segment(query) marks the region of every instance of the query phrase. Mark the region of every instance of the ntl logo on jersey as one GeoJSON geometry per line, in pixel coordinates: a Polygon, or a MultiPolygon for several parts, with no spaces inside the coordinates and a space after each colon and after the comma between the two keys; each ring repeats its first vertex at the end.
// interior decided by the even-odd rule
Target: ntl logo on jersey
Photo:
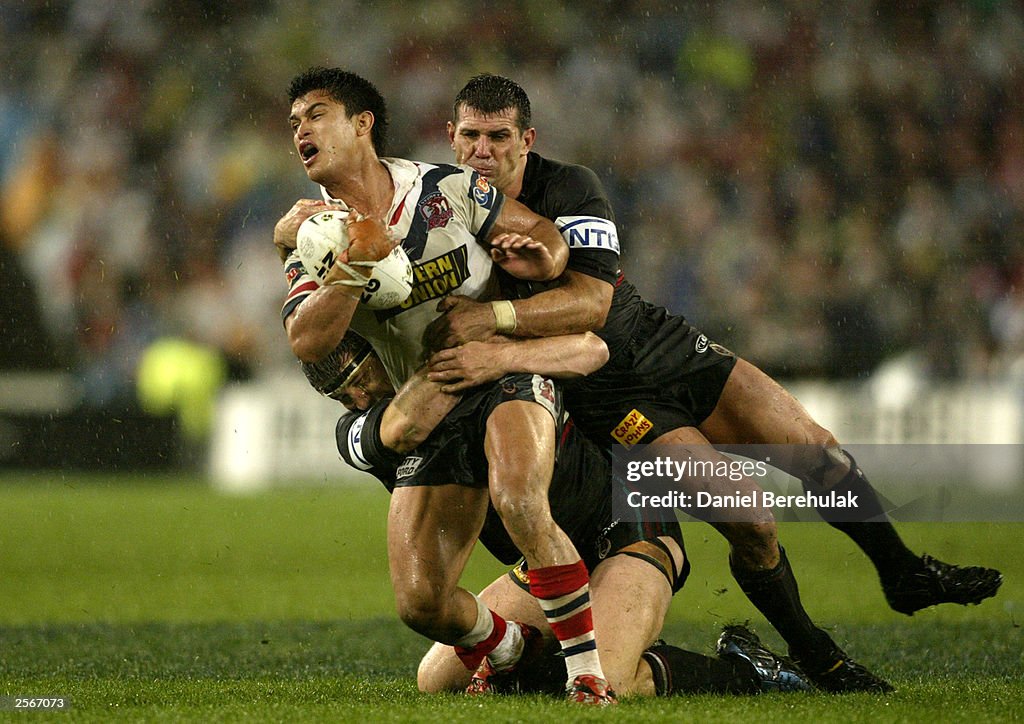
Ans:
{"type": "Polygon", "coordinates": [[[565,216],[556,218],[555,223],[570,248],[591,249],[605,249],[620,254],[620,248],[615,224],[609,220],[598,217],[588,216],[565,216]]]}

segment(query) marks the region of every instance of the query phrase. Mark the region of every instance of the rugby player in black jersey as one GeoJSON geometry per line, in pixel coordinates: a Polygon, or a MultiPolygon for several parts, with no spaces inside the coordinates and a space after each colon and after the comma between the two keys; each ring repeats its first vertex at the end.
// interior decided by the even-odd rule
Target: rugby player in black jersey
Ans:
{"type": "MultiPolygon", "coordinates": [[[[478,383],[473,367],[486,367],[487,346],[457,347],[498,333],[529,337],[594,330],[608,345],[611,359],[600,371],[566,388],[566,405],[578,426],[598,441],[665,444],[791,444],[793,453],[777,466],[801,480],[809,491],[850,490],[861,502],[857,520],[839,520],[820,511],[829,523],[849,536],[874,562],[889,606],[905,615],[938,603],[974,604],[996,593],[1002,577],[995,569],[954,566],[910,552],[888,519],[882,503],[862,472],[829,431],[818,425],[794,397],[753,365],[711,341],[682,318],[646,302],[618,270],[618,245],[610,206],[595,174],[591,170],[546,159],[531,151],[536,136],[526,92],[511,80],[484,74],[473,78],[456,97],[448,134],[458,162],[472,166],[506,194],[559,224],[570,243],[570,261],[558,283],[508,302],[482,303],[454,296],[442,302],[446,314],[431,327],[435,348],[450,348],[433,357],[433,380],[449,382],[448,391],[458,391],[478,383]]],[[[740,523],[715,523],[731,543],[730,565],[742,589],[786,639],[792,655],[821,687],[837,690],[880,689],[887,686],[861,667],[849,667],[844,653],[805,614],[784,550],[778,545],[772,511],[762,509],[740,523]]]]}
{"type": "MultiPolygon", "coordinates": [[[[621,695],[664,695],[688,693],[749,693],[809,689],[809,685],[798,670],[763,647],[754,634],[742,627],[728,626],[718,642],[718,659],[659,643],[654,647],[674,592],[682,587],[688,572],[679,524],[671,513],[659,522],[615,517],[612,512],[612,486],[624,484],[613,477],[608,454],[567,423],[560,434],[550,498],[553,518],[572,540],[591,573],[590,592],[603,667],[612,687],[621,695]]],[[[345,405],[351,412],[340,419],[335,432],[339,451],[350,465],[374,474],[390,492],[401,482],[397,472],[414,456],[429,464],[436,453],[442,463],[487,480],[486,460],[482,453],[484,422],[493,410],[512,400],[533,400],[532,392],[523,386],[524,375],[506,375],[498,386],[479,386],[459,402],[421,374],[414,375],[396,395],[379,360],[366,341],[350,332],[329,357],[302,367],[313,388],[345,405]],[[451,454],[453,438],[470,456],[451,454]]],[[[488,607],[505,618],[526,624],[527,655],[507,672],[485,660],[472,678],[450,646],[435,644],[420,663],[418,677],[420,689],[430,692],[465,689],[473,693],[543,690],[555,693],[565,678],[564,659],[558,655],[543,613],[524,582],[530,576],[522,563],[479,594],[488,607]]],[[[594,334],[587,334],[512,342],[501,345],[517,366],[562,378],[590,373],[607,361],[607,348],[594,334]]],[[[522,557],[491,506],[478,539],[502,562],[510,565],[522,557]]]]}

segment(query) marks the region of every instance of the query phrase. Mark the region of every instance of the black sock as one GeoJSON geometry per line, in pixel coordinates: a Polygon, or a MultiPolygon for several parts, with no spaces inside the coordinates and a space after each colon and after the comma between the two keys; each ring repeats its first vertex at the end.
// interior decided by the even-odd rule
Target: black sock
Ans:
{"type": "Polygon", "coordinates": [[[806,612],[800,599],[797,583],[791,569],[784,549],[779,545],[780,562],[773,570],[752,572],[738,569],[730,562],[730,566],[735,579],[749,599],[786,641],[792,656],[814,667],[834,657],[838,648],[829,635],[815,625],[806,612]]]}
{"type": "Polygon", "coordinates": [[[760,692],[760,682],[751,664],[743,661],[735,661],[711,657],[664,644],[659,644],[646,650],[643,654],[651,669],[657,695],[715,693],[720,694],[747,694],[760,692]]]}
{"type": "MultiPolygon", "coordinates": [[[[819,514],[833,527],[847,535],[872,561],[882,581],[895,580],[906,571],[916,568],[920,562],[918,557],[908,549],[885,513],[885,509],[875,490],[850,454],[843,450],[850,463],[850,471],[831,489],[839,493],[848,491],[858,499],[856,509],[819,509],[819,514]]],[[[805,489],[818,494],[828,490],[822,483],[827,468],[820,468],[803,480],[805,489]]]]}

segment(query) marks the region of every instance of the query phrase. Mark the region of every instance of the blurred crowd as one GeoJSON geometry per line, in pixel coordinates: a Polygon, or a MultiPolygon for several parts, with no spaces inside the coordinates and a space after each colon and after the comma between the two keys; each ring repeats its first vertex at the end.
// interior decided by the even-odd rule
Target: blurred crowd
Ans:
{"type": "Polygon", "coordinates": [[[79,376],[88,406],[118,405],[137,398],[139,370],[160,341],[180,343],[158,369],[182,369],[190,348],[203,356],[196,373],[209,377],[212,352],[218,379],[250,379],[293,365],[278,316],[285,284],[271,241],[273,224],[299,197],[317,195],[292,153],[285,90],[291,76],[311,65],[341,65],[372,79],[387,97],[392,118],[390,154],[430,161],[451,160],[444,129],[454,94],[473,73],[488,71],[510,75],[530,92],[541,154],[594,167],[614,201],[623,247],[623,268],[648,298],[686,315],[716,339],[780,377],[864,378],[891,360],[908,360],[927,378],[1004,378],[1024,366],[1024,12],[1019,4],[995,0],[819,3],[728,0],[713,3],[518,1],[513,2],[244,0],[215,4],[197,0],[11,0],[0,3],[0,231],[2,367],[66,369],[79,376]]]}

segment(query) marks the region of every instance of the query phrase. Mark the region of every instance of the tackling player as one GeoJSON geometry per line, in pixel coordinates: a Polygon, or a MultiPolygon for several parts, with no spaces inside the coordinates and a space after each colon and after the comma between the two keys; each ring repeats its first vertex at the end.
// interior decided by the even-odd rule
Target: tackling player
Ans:
{"type": "MultiPolygon", "coordinates": [[[[611,684],[620,694],[747,693],[810,688],[800,673],[763,647],[754,635],[741,627],[727,627],[719,642],[720,658],[712,658],[661,643],[652,646],[660,632],[674,592],[682,587],[688,572],[679,525],[672,516],[656,523],[616,518],[612,516],[612,485],[624,485],[612,477],[609,456],[568,423],[560,436],[551,492],[552,516],[570,536],[591,571],[591,597],[602,662],[611,684]]],[[[345,404],[352,412],[339,420],[336,433],[339,452],[353,466],[373,473],[393,492],[398,469],[425,451],[414,447],[426,437],[443,440],[460,437],[471,452],[482,444],[482,419],[516,397],[515,377],[504,377],[501,386],[476,388],[459,405],[460,410],[473,409],[473,414],[448,413],[455,401],[422,375],[414,375],[396,395],[370,345],[350,333],[334,353],[315,365],[302,365],[313,388],[345,404]]],[[[472,678],[450,646],[435,644],[420,664],[418,678],[421,690],[432,692],[467,688],[470,693],[487,693],[498,680],[500,690],[549,690],[564,669],[560,657],[540,656],[539,630],[551,636],[544,615],[528,592],[529,571],[522,564],[489,585],[479,596],[504,618],[524,622],[528,651],[519,661],[502,666],[486,658],[472,678]]],[[[607,348],[590,333],[497,345],[512,363],[546,374],[576,377],[594,371],[607,360],[607,348]]],[[[478,539],[503,563],[511,563],[522,557],[491,508],[478,539]]],[[[449,457],[449,465],[469,465],[477,475],[487,477],[481,454],[466,459],[449,457]]]]}
{"type": "MultiPolygon", "coordinates": [[[[849,490],[862,501],[858,520],[838,520],[822,511],[826,521],[849,536],[873,560],[889,605],[905,614],[942,602],[975,603],[995,594],[1001,583],[999,571],[977,567],[962,568],[912,553],[903,543],[862,471],[828,431],[816,424],[795,398],[757,368],[711,341],[681,318],[647,303],[618,270],[618,247],[611,209],[595,175],[587,168],[550,161],[531,151],[537,133],[530,125],[529,100],[522,88],[504,77],[486,75],[474,77],[456,97],[448,134],[458,162],[470,165],[499,188],[542,215],[556,220],[570,241],[570,262],[556,287],[504,304],[508,309],[451,296],[440,306],[448,312],[431,327],[436,347],[451,347],[499,333],[528,337],[595,330],[609,346],[611,359],[600,371],[566,388],[566,405],[579,426],[598,441],[665,444],[793,444],[794,453],[781,467],[812,491],[849,490]]],[[[773,516],[765,509],[759,519],[735,526],[718,526],[732,544],[731,568],[742,589],[790,644],[790,651],[817,684],[835,690],[882,689],[888,686],[867,671],[853,669],[826,633],[815,627],[804,611],[784,550],[777,543],[773,516]]],[[[482,362],[472,356],[487,349],[449,349],[434,358],[435,381],[463,380],[447,388],[454,391],[476,383],[471,367],[482,362]]]]}
{"type": "MultiPolygon", "coordinates": [[[[302,362],[316,362],[331,353],[350,327],[374,344],[393,383],[404,383],[421,363],[423,330],[437,316],[436,299],[456,290],[475,298],[492,294],[494,263],[519,278],[552,279],[562,271],[568,252],[556,226],[496,191],[483,176],[466,167],[438,166],[382,157],[388,119],[383,99],[370,82],[340,69],[314,68],[294,78],[289,89],[290,122],[296,154],[309,178],[320,185],[330,206],[361,212],[349,215],[350,247],[340,255],[341,262],[379,260],[392,250],[392,238],[399,240],[414,266],[418,282],[409,300],[393,310],[376,313],[357,303],[365,282],[335,264],[320,287],[306,273],[296,253],[285,260],[290,288],[282,313],[292,350],[302,362]]],[[[567,661],[569,699],[583,703],[615,703],[605,683],[594,638],[586,567],[568,537],[551,519],[547,494],[553,463],[558,400],[550,384],[541,388],[535,376],[522,376],[516,383],[527,398],[504,405],[488,418],[484,438],[488,476],[459,479],[442,458],[436,441],[432,458],[413,461],[401,472],[388,514],[389,567],[399,615],[408,626],[431,639],[456,646],[466,667],[473,671],[486,656],[512,655],[523,646],[520,626],[510,624],[457,584],[491,499],[512,539],[531,564],[531,590],[550,617],[567,661]]],[[[300,217],[293,212],[285,225],[300,217]]]]}

